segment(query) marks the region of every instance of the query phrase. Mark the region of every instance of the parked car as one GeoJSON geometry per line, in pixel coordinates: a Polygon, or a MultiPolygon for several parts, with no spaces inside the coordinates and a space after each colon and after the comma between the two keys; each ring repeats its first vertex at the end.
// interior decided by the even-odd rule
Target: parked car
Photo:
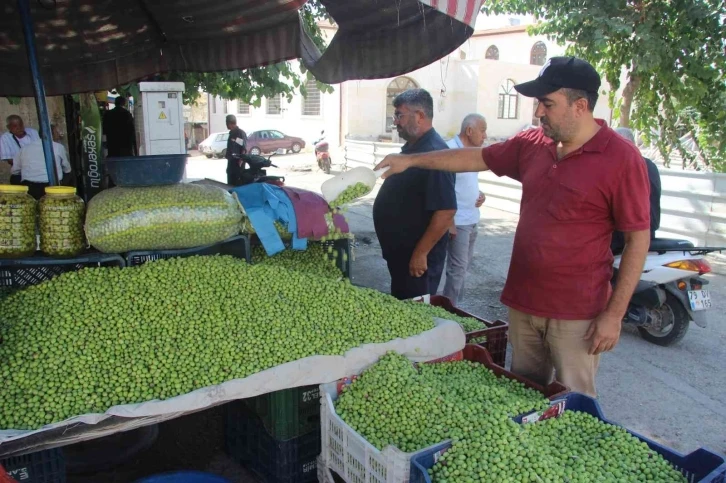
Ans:
{"type": "Polygon", "coordinates": [[[219,132],[212,134],[202,142],[199,145],[199,151],[208,158],[216,157],[221,158],[225,157],[229,131],[219,132]]]}
{"type": "Polygon", "coordinates": [[[247,148],[247,153],[255,155],[259,155],[263,153],[270,153],[275,152],[279,149],[283,149],[295,153],[299,153],[305,146],[305,141],[300,138],[286,135],[277,130],[259,130],[248,135],[247,148]]]}

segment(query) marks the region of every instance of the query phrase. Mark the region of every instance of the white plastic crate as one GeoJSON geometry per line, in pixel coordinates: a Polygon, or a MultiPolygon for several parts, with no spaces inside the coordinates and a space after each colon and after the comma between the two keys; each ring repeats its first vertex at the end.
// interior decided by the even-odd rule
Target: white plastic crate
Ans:
{"type": "Polygon", "coordinates": [[[332,469],[348,483],[408,483],[411,472],[411,461],[414,456],[429,449],[425,448],[415,452],[406,453],[392,446],[388,446],[381,452],[348,425],[335,413],[334,403],[338,395],[338,382],[321,385],[321,426],[322,451],[321,455],[323,466],[332,469]]]}

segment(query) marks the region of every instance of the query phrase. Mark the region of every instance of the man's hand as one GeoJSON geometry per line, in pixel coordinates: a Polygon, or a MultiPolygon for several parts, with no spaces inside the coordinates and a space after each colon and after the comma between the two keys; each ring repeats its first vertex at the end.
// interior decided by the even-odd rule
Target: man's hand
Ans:
{"type": "Polygon", "coordinates": [[[616,345],[620,336],[622,321],[622,317],[613,316],[607,312],[604,312],[592,321],[584,338],[591,341],[589,352],[590,355],[595,355],[612,350],[616,345]]]}
{"type": "Polygon", "coordinates": [[[475,207],[478,208],[482,206],[486,199],[486,197],[484,193],[480,191],[479,192],[479,197],[478,197],[476,202],[475,207]]]}
{"type": "Polygon", "coordinates": [[[414,252],[410,261],[409,266],[410,275],[415,278],[419,278],[423,276],[427,270],[427,254],[422,254],[414,252]]]}
{"type": "Polygon", "coordinates": [[[449,227],[449,236],[451,240],[454,240],[456,238],[457,234],[457,230],[455,225],[452,225],[450,229],[449,227]]]}
{"type": "Polygon", "coordinates": [[[375,171],[387,167],[391,168],[382,174],[381,178],[385,179],[392,175],[400,173],[411,167],[412,163],[409,155],[395,154],[388,154],[374,169],[375,171]]]}

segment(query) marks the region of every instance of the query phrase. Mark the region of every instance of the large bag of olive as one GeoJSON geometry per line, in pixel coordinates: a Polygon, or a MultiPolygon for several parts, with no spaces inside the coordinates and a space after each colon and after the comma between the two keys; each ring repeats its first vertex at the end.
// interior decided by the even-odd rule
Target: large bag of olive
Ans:
{"type": "Polygon", "coordinates": [[[225,190],[213,186],[185,184],[131,188],[116,187],[102,192],[93,198],[88,205],[85,229],[89,243],[101,252],[115,253],[139,250],[159,250],[189,248],[221,242],[239,232],[241,216],[238,202],[225,190]]]}

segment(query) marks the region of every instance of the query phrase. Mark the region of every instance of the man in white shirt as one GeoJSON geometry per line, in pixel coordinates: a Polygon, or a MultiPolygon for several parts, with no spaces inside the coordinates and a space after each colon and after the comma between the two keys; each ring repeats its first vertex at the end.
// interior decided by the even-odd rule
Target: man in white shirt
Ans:
{"type": "Polygon", "coordinates": [[[0,138],[0,184],[5,184],[14,181],[14,184],[19,184],[20,179],[11,180],[11,167],[14,157],[17,155],[21,148],[33,142],[41,140],[37,130],[30,128],[26,128],[21,117],[17,115],[9,115],[6,120],[7,128],[8,132],[4,133],[0,138]]]}
{"type": "MultiPolygon", "coordinates": [[[[479,189],[478,172],[457,173],[455,186],[457,205],[454,223],[450,230],[450,240],[448,246],[446,269],[446,278],[443,295],[450,299],[455,306],[462,296],[466,274],[471,264],[475,243],[478,233],[477,225],[480,219],[479,207],[484,203],[485,196],[479,189]]],[[[485,118],[478,114],[469,114],[463,120],[460,133],[446,143],[452,149],[482,146],[486,137],[487,124],[485,118]]]]}
{"type": "MultiPolygon", "coordinates": [[[[40,139],[23,147],[16,155],[13,161],[12,170],[12,175],[20,175],[23,184],[29,186],[28,193],[36,199],[40,199],[44,194],[45,187],[49,186],[48,174],[45,163],[44,152],[42,142],[40,139]]],[[[56,175],[60,184],[65,174],[72,172],[64,146],[60,143],[53,141],[53,149],[55,157],[55,165],[56,175]]],[[[59,139],[58,133],[54,125],[51,128],[54,139],[59,139]]]]}

